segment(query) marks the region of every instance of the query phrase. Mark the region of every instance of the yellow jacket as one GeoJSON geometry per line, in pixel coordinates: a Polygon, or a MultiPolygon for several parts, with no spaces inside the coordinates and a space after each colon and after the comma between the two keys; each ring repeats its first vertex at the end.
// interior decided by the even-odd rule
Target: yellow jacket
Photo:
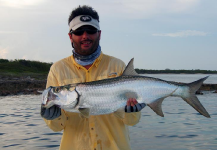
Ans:
{"type": "MultiPolygon", "coordinates": [[[[91,116],[87,119],[82,117],[77,113],[73,113],[62,110],[62,113],[60,117],[53,120],[48,120],[44,119],[47,125],[54,131],[59,131],[64,130],[60,146],[60,150],[130,150],[130,141],[129,136],[128,125],[132,126],[138,123],[140,118],[141,114],[140,112],[132,113],[125,113],[121,117],[121,115],[117,113],[113,113],[105,115],[91,116]]],[[[47,83],[46,87],[53,86],[60,86],[70,84],[72,83],[87,82],[109,78],[119,76],[122,74],[125,68],[125,64],[121,60],[101,53],[101,55],[97,58],[93,64],[88,70],[83,67],[75,62],[75,61],[72,55],[59,61],[53,64],[50,70],[48,77],[47,83]]]]}

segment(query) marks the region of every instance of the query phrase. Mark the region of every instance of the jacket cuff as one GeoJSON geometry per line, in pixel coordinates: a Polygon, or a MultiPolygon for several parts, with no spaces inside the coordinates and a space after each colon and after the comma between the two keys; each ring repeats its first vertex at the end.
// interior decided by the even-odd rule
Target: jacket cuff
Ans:
{"type": "Polygon", "coordinates": [[[52,120],[48,120],[44,119],[49,128],[50,128],[54,131],[60,131],[65,128],[66,122],[68,119],[68,117],[66,115],[64,110],[62,108],[61,111],[61,115],[57,118],[52,120]]]}
{"type": "Polygon", "coordinates": [[[132,126],[138,123],[141,117],[141,112],[134,112],[130,113],[125,113],[125,116],[124,120],[123,120],[126,125],[132,126]]]}

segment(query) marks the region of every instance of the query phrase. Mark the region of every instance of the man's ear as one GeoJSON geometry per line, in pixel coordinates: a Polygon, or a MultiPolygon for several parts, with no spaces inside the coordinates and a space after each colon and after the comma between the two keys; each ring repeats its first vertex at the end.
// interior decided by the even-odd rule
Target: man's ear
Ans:
{"type": "Polygon", "coordinates": [[[99,41],[101,38],[101,31],[102,30],[98,31],[99,35],[99,41]]]}
{"type": "Polygon", "coordinates": [[[73,42],[72,39],[72,34],[70,33],[68,33],[68,35],[70,39],[71,42],[73,42]]]}

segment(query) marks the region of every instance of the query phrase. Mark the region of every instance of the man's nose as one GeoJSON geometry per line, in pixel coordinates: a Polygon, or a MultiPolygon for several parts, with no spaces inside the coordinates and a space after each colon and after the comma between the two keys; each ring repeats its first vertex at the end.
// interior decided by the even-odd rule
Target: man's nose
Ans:
{"type": "Polygon", "coordinates": [[[90,36],[89,35],[85,30],[83,34],[82,33],[82,38],[86,38],[90,36]]]}

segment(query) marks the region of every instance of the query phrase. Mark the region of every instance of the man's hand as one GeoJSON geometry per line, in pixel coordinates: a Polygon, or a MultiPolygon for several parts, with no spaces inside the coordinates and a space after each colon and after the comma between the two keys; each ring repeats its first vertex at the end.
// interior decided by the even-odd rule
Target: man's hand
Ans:
{"type": "Polygon", "coordinates": [[[147,105],[144,103],[138,103],[136,99],[132,98],[130,98],[129,100],[128,98],[127,105],[125,107],[125,112],[129,113],[134,112],[138,112],[142,110],[140,109],[142,109],[147,105]]]}
{"type": "Polygon", "coordinates": [[[61,114],[61,108],[58,107],[54,105],[55,106],[53,106],[49,108],[43,108],[45,107],[41,106],[41,116],[44,118],[48,120],[52,120],[58,118],[61,114]]]}

